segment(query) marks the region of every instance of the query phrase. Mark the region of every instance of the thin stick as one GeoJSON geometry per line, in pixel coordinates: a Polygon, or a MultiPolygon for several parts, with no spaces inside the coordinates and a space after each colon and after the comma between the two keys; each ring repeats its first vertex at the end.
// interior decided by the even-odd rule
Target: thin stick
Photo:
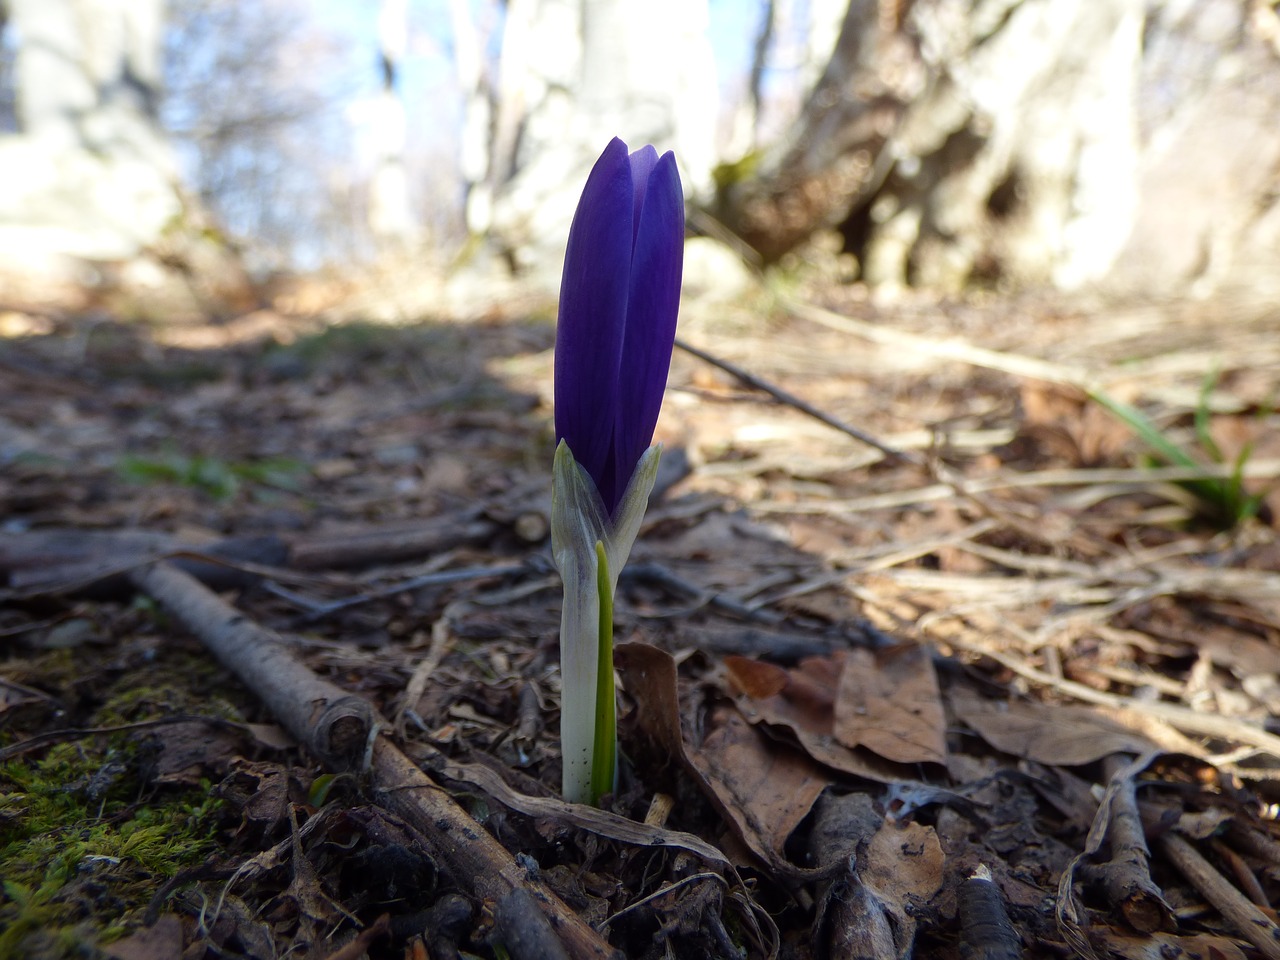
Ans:
{"type": "Polygon", "coordinates": [[[853,334],[875,343],[913,350],[917,353],[941,359],[958,361],[983,368],[1004,372],[1015,376],[1077,386],[1086,390],[1096,387],[1096,377],[1087,370],[1054,363],[1037,358],[977,347],[955,338],[939,340],[844,316],[799,300],[788,298],[785,302],[786,308],[793,314],[836,331],[853,334]]]}
{"type": "Polygon", "coordinates": [[[332,768],[344,770],[366,760],[381,802],[415,827],[458,882],[469,886],[477,897],[496,902],[517,889],[528,888],[575,960],[615,960],[619,955],[592,928],[536,877],[530,877],[505,848],[454,802],[451,796],[408,759],[389,739],[375,732],[386,723],[366,699],[348,694],[291,657],[277,635],[256,624],[189,575],[164,562],[134,571],[132,580],[193,632],[219,661],[265,702],[280,723],[332,768]]]}
{"type": "Polygon", "coordinates": [[[1160,842],[1164,852],[1186,878],[1233,926],[1236,932],[1255,946],[1269,960],[1280,960],[1280,928],[1264,913],[1227,880],[1181,836],[1171,832],[1161,837],[1160,842]]]}
{"type": "Polygon", "coordinates": [[[730,362],[712,355],[677,338],[674,344],[686,352],[728,373],[748,385],[768,394],[778,400],[879,451],[892,461],[925,466],[925,461],[917,455],[893,448],[867,433],[831,415],[800,398],[730,362]]]}
{"type": "Polygon", "coordinates": [[[191,630],[224,667],[239,677],[294,737],[327,765],[344,770],[360,765],[371,733],[379,719],[371,705],[361,697],[354,696],[320,677],[292,657],[277,634],[257,625],[194,578],[166,561],[133,570],[129,579],[191,630]]]}
{"type": "Polygon", "coordinates": [[[425,587],[482,579],[506,577],[529,571],[528,565],[507,564],[487,567],[474,567],[430,572],[407,580],[391,583],[347,597],[327,602],[311,604],[309,609],[299,618],[302,623],[311,624],[339,612],[425,587]]]}
{"type": "Polygon", "coordinates": [[[1150,875],[1150,854],[1138,809],[1134,776],[1131,765],[1132,758],[1122,754],[1116,754],[1106,758],[1105,769],[1108,781],[1116,787],[1109,810],[1107,834],[1111,849],[1111,859],[1093,870],[1100,877],[1111,902],[1119,905],[1126,919],[1138,932],[1149,933],[1175,927],[1171,909],[1150,875]]]}
{"type": "Polygon", "coordinates": [[[940,461],[928,459],[916,453],[897,449],[829,414],[819,408],[767,381],[733,364],[677,339],[676,346],[696,357],[729,373],[743,382],[772,396],[776,399],[881,452],[890,462],[907,464],[919,467],[941,482],[939,498],[943,498],[953,493],[962,497],[987,514],[1037,541],[1044,540],[1044,535],[1035,524],[1012,515],[1007,508],[999,506],[972,490],[968,481],[957,472],[940,461]]]}

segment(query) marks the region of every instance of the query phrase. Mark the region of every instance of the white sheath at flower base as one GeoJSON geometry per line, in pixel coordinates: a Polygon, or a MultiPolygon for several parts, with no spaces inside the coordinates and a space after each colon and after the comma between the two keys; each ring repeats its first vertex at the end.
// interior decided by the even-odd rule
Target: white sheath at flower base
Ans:
{"type": "Polygon", "coordinates": [[[566,443],[561,440],[554,458],[551,527],[553,557],[564,584],[561,629],[561,745],[563,760],[563,796],[571,802],[590,803],[599,663],[600,594],[598,585],[597,542],[603,543],[608,566],[610,597],[616,589],[617,580],[636,539],[657,474],[661,445],[653,445],[641,456],[614,515],[611,519],[591,478],[575,460],[566,443]]]}

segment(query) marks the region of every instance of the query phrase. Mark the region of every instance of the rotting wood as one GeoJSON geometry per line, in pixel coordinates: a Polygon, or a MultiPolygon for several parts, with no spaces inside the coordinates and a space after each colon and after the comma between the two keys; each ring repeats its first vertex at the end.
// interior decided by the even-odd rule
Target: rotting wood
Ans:
{"type": "Polygon", "coordinates": [[[275,717],[328,766],[345,771],[362,763],[369,749],[374,784],[384,805],[420,831],[453,876],[483,899],[496,902],[518,888],[528,889],[575,960],[602,960],[621,956],[537,878],[519,866],[509,852],[453,801],[449,794],[408,759],[388,738],[374,734],[385,723],[366,700],[346,692],[316,675],[292,657],[274,633],[259,626],[187,574],[164,562],[133,571],[131,580],[196,635],[215,657],[266,704],[275,717]]]}
{"type": "Polygon", "coordinates": [[[557,937],[546,916],[539,908],[534,896],[524,887],[510,891],[500,899],[494,912],[494,923],[495,933],[512,957],[518,960],[569,960],[569,955],[557,937]]]}

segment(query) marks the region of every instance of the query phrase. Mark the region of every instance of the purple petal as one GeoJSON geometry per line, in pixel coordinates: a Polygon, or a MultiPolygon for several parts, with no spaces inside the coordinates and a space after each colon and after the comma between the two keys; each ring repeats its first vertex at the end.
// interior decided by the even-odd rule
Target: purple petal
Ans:
{"type": "Polygon", "coordinates": [[[658,161],[658,155],[656,149],[651,145],[646,145],[629,156],[631,166],[634,197],[634,215],[633,224],[634,232],[638,233],[644,199],[652,172],[658,161]]]}
{"type": "Polygon", "coordinates": [[[602,483],[614,472],[613,429],[619,397],[619,376],[630,279],[630,266],[634,232],[632,170],[625,143],[615,138],[606,148],[589,175],[571,226],[562,278],[554,362],[555,419],[557,439],[566,440],[574,457],[595,481],[611,510],[614,504],[602,483]]]}
{"type": "Polygon", "coordinates": [[[684,224],[684,205],[681,185],[673,154],[668,152],[656,163],[648,181],[636,236],[630,279],[630,291],[623,345],[620,394],[614,441],[615,473],[624,487],[640,457],[651,442],[666,385],[678,313],[683,262],[684,224]]]}

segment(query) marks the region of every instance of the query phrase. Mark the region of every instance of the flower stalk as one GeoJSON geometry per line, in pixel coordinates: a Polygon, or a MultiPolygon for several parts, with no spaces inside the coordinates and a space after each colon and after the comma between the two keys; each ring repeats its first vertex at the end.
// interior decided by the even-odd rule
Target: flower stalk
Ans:
{"type": "Polygon", "coordinates": [[[617,776],[616,715],[616,693],[613,671],[613,602],[607,555],[603,542],[597,540],[597,589],[599,600],[598,646],[595,723],[590,792],[590,799],[593,804],[599,803],[603,796],[614,789],[617,776]]]}
{"type": "Polygon", "coordinates": [[[667,378],[677,318],[683,255],[683,197],[673,155],[647,146],[633,153],[617,138],[605,150],[589,176],[570,231],[562,283],[555,358],[555,408],[558,443],[553,466],[552,553],[565,585],[561,627],[561,740],[566,800],[596,803],[617,787],[616,696],[613,673],[613,600],[619,574],[631,552],[657,475],[660,447],[650,446],[667,378]]]}

